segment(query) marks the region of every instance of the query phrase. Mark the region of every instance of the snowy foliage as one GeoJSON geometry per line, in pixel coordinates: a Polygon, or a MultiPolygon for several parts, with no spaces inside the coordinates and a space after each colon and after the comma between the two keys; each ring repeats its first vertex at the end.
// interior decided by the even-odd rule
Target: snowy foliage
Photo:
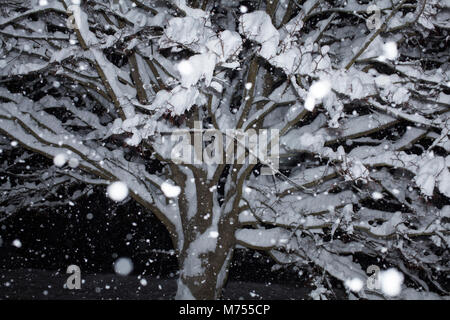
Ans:
{"type": "MultiPolygon", "coordinates": [[[[0,221],[24,207],[47,208],[65,204],[88,192],[91,185],[102,185],[110,198],[118,202],[130,197],[158,216],[170,232],[180,264],[179,298],[219,298],[236,240],[241,246],[268,251],[279,264],[294,265],[315,272],[311,264],[347,285],[350,297],[438,297],[450,294],[441,284],[450,270],[448,248],[450,244],[450,137],[449,2],[433,0],[331,1],[308,0],[250,1],[125,0],[126,10],[114,8],[109,0],[72,1],[68,0],[8,0],[0,6],[0,118],[2,174],[0,178],[0,221]],[[201,120],[204,129],[250,129],[271,128],[280,130],[281,168],[271,176],[259,175],[262,164],[213,165],[202,163],[183,165],[169,160],[176,143],[166,134],[178,129],[194,129],[194,120],[201,120]],[[365,287],[366,267],[378,263],[383,270],[394,266],[402,275],[389,270],[383,275],[396,283],[372,290],[365,287]],[[374,4],[380,7],[382,23],[379,29],[367,29],[367,6],[374,4]],[[65,199],[50,196],[61,186],[74,186],[65,199]],[[52,160],[54,165],[35,161],[36,152],[52,160]],[[199,278],[216,279],[217,286],[205,285],[199,278]],[[30,163],[31,170],[22,170],[24,163],[30,163]]],[[[311,295],[323,299],[331,289],[324,280],[311,295]]]]}

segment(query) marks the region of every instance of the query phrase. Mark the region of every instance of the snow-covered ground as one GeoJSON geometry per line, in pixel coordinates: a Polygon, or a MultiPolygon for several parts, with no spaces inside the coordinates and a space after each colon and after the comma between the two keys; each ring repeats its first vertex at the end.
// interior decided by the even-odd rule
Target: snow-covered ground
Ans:
{"type": "MultiPolygon", "coordinates": [[[[166,279],[146,278],[146,286],[142,285],[142,281],[135,276],[121,276],[113,274],[91,274],[83,275],[83,282],[80,290],[70,290],[63,287],[69,275],[60,272],[31,269],[18,269],[16,270],[0,270],[0,299],[24,299],[28,300],[67,299],[114,299],[152,300],[165,299],[174,299],[176,291],[176,281],[172,279],[166,279]]],[[[296,299],[308,299],[309,289],[272,283],[268,285],[262,283],[233,281],[228,283],[225,289],[223,298],[232,300],[249,299],[279,299],[283,300],[296,299]]]]}

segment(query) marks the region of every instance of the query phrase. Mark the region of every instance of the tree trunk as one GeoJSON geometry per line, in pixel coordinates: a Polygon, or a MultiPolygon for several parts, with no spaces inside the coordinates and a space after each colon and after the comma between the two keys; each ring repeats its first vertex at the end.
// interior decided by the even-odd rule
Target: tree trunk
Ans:
{"type": "Polygon", "coordinates": [[[189,243],[185,245],[183,250],[179,258],[180,272],[176,299],[183,300],[208,300],[219,299],[222,293],[222,289],[225,284],[229,271],[229,267],[234,249],[234,235],[231,229],[228,233],[220,232],[217,238],[211,237],[207,231],[189,243]]]}

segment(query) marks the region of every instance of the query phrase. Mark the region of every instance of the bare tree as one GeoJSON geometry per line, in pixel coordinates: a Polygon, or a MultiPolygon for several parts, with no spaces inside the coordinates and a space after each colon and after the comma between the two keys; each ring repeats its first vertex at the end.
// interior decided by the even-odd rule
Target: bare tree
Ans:
{"type": "MultiPolygon", "coordinates": [[[[360,264],[352,260],[351,253],[382,258],[396,266],[423,290],[448,294],[435,277],[448,271],[449,217],[450,176],[449,139],[448,4],[437,1],[386,1],[367,10],[378,1],[361,4],[356,1],[235,1],[43,0],[3,2],[0,23],[1,60],[0,131],[27,149],[55,160],[56,166],[69,165],[62,168],[37,167],[35,172],[12,183],[4,180],[1,204],[6,217],[20,206],[35,205],[32,195],[38,198],[58,184],[108,185],[119,180],[127,186],[131,197],[156,215],[170,231],[180,266],[177,298],[213,299],[220,296],[236,244],[269,251],[278,262],[303,264],[311,262],[339,280],[366,279],[360,264]],[[215,143],[197,134],[212,128],[220,131],[274,129],[280,133],[281,168],[246,148],[243,158],[257,157],[257,164],[234,157],[231,163],[206,163],[194,148],[196,162],[184,164],[174,160],[172,152],[180,143],[169,135],[183,129],[205,148],[215,143]],[[27,200],[16,201],[23,189],[31,192],[27,200]],[[261,175],[263,168],[271,175],[261,175]]],[[[258,140],[260,149],[277,145],[276,139],[258,140]]],[[[384,293],[376,288],[355,293],[364,297],[384,293]]],[[[409,287],[405,297],[417,292],[409,287]]],[[[87,190],[77,190],[74,198],[87,190]]],[[[240,145],[236,138],[231,147],[240,145]]],[[[23,157],[33,156],[25,151],[23,157]]]]}

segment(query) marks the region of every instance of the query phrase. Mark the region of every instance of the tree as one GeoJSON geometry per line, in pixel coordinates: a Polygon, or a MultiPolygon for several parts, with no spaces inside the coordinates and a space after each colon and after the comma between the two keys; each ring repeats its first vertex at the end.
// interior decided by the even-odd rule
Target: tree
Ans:
{"type": "MultiPolygon", "coordinates": [[[[55,168],[37,167],[33,175],[3,182],[2,190],[12,190],[2,198],[6,214],[12,214],[19,204],[12,200],[25,188],[38,198],[57,184],[108,185],[108,195],[120,202],[127,194],[157,216],[170,232],[180,265],[177,298],[218,299],[227,277],[229,263],[237,244],[268,251],[280,263],[303,265],[311,262],[339,280],[366,279],[359,263],[352,260],[350,254],[377,257],[397,267],[425,291],[447,292],[434,278],[448,271],[449,217],[449,93],[447,4],[434,0],[384,2],[368,9],[378,1],[236,1],[42,0],[23,1],[7,0],[2,6],[0,41],[1,46],[0,131],[25,148],[55,160],[55,168]],[[227,128],[239,133],[267,129],[278,130],[280,138],[258,139],[258,148],[273,150],[270,160],[248,147],[230,162],[205,161],[221,154],[220,135],[201,137],[210,128],[229,135],[227,128]],[[192,152],[194,162],[180,162],[173,151],[192,152]],[[183,144],[172,136],[185,131],[183,144]],[[279,145],[281,168],[274,162],[279,145]]],[[[355,290],[357,295],[372,297],[376,290],[355,290]]],[[[242,146],[242,140],[233,136],[231,148],[242,146]]],[[[76,187],[72,198],[87,191],[76,187]]],[[[33,156],[26,152],[14,159],[33,156]]],[[[22,207],[36,201],[20,201],[22,207]]]]}

